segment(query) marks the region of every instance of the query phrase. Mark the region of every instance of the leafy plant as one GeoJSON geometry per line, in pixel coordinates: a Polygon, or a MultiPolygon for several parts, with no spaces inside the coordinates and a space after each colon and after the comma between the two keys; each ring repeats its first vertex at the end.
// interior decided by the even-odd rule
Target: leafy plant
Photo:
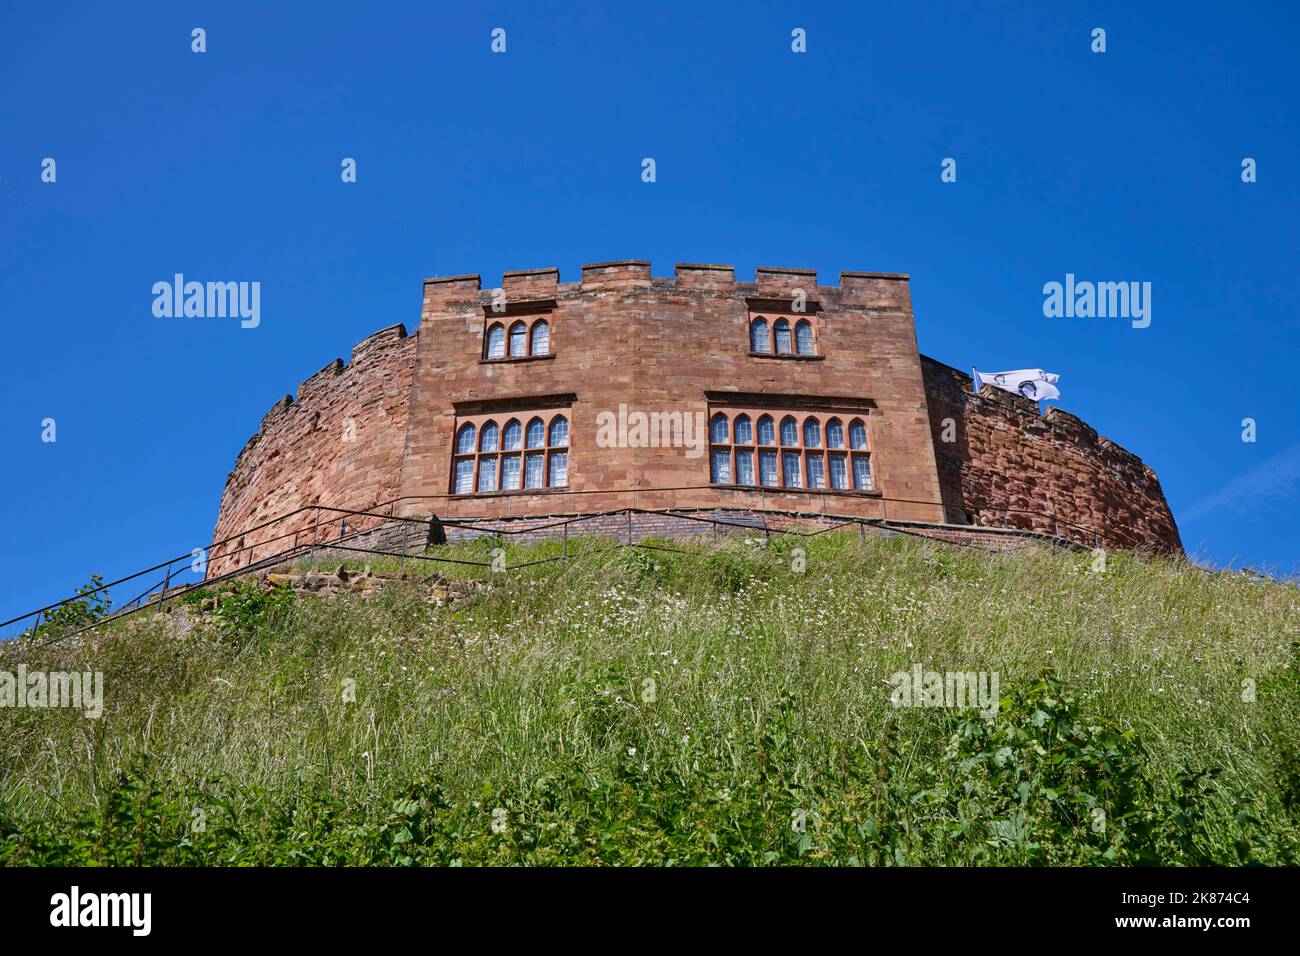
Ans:
{"type": "Polygon", "coordinates": [[[79,587],[76,592],[77,597],[45,613],[41,624],[28,631],[30,637],[50,632],[76,631],[89,626],[110,612],[112,604],[108,591],[104,589],[102,575],[92,575],[87,583],[79,587]]]}

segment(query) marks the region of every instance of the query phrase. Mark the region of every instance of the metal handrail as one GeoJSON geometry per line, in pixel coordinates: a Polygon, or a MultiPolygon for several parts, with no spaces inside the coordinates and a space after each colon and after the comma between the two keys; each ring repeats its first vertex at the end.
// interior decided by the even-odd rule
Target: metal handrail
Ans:
{"type": "MultiPolygon", "coordinates": [[[[567,543],[568,526],[604,516],[627,513],[630,527],[632,514],[662,514],[713,526],[759,530],[752,524],[690,513],[694,509],[664,509],[628,508],[558,517],[553,521],[524,528],[492,527],[486,522],[512,522],[523,516],[446,519],[435,517],[417,518],[395,514],[398,502],[444,499],[452,496],[402,496],[372,507],[389,507],[389,512],[350,509],[318,504],[306,505],[272,518],[244,531],[213,542],[207,549],[206,569],[216,560],[238,562],[236,567],[217,575],[205,575],[205,579],[170,588],[174,565],[191,560],[193,552],[160,563],[0,623],[0,629],[34,617],[38,627],[43,614],[156,571],[167,569],[163,579],[114,611],[98,619],[91,627],[134,613],[154,603],[145,600],[161,587],[158,605],[173,597],[180,597],[197,589],[307,554],[314,554],[319,548],[466,565],[488,566],[485,562],[477,562],[343,545],[393,522],[427,525],[436,522],[440,527],[466,529],[499,535],[530,534],[563,527],[567,543]],[[302,528],[220,554],[212,553],[219,547],[277,523],[308,512],[316,514],[309,544],[299,543],[302,528]],[[340,517],[340,536],[335,539],[320,540],[320,513],[340,517]],[[255,561],[251,560],[256,550],[293,536],[292,545],[255,561]],[[382,523],[372,528],[347,528],[346,517],[376,518],[382,523]],[[237,559],[247,551],[250,560],[241,566],[237,559]]],[[[778,533],[810,537],[852,525],[881,527],[901,533],[930,537],[920,532],[912,531],[898,525],[914,523],[905,519],[869,518],[814,512],[773,511],[796,519],[814,517],[840,519],[839,523],[814,530],[787,529],[778,533]]],[[[1059,535],[1036,530],[973,525],[942,525],[947,528],[1038,537],[1074,548],[1082,545],[1059,535]]],[[[1018,509],[996,509],[1008,513],[1024,513],[1047,519],[1046,514],[1018,509]]],[[[1051,517],[1058,526],[1063,523],[1095,535],[1094,531],[1051,517]]],[[[887,499],[906,503],[939,504],[911,499],[887,499]]],[[[648,489],[653,491],[682,490],[712,486],[685,486],[680,489],[648,489]]],[[[762,530],[770,535],[765,512],[762,530]]],[[[543,559],[519,567],[553,560],[543,559]]]]}

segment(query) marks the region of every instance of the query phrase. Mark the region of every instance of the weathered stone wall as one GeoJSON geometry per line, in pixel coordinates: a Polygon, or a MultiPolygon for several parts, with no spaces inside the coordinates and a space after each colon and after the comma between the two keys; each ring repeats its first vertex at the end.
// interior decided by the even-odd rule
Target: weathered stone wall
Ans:
{"type": "Polygon", "coordinates": [[[1078,418],[1054,406],[1040,416],[1036,403],[985,384],[979,395],[971,393],[971,376],[923,356],[926,390],[946,520],[953,523],[1030,529],[1057,534],[1083,544],[1166,553],[1182,551],[1179,533],[1155,472],[1129,451],[1104,438],[1078,418]]]}
{"type": "Polygon", "coordinates": [[[287,395],[274,405],[238,456],[223,493],[214,541],[240,536],[228,545],[214,548],[209,561],[209,574],[218,574],[234,565],[221,556],[262,543],[258,551],[240,554],[239,565],[288,547],[294,534],[309,531],[316,516],[308,513],[254,532],[253,527],[310,504],[321,504],[364,510],[397,498],[417,336],[409,336],[400,324],[379,331],[354,346],[349,364],[337,359],[299,385],[296,399],[287,395]],[[278,546],[269,539],[288,535],[278,546]]]}
{"type": "Polygon", "coordinates": [[[737,282],[730,266],[678,264],[674,279],[652,278],[649,262],[630,260],[584,266],[580,283],[560,283],[555,268],[505,274],[502,290],[482,290],[477,274],[427,280],[419,335],[407,336],[401,325],[382,330],[355,346],[350,364],[335,360],[274,406],[238,457],[224,490],[214,540],[237,536],[210,556],[210,575],[262,560],[295,543],[330,541],[373,526],[377,518],[348,523],[346,515],[306,513],[255,531],[255,526],[312,504],[363,511],[392,502],[400,515],[458,520],[592,514],[623,509],[725,509],[731,513],[824,515],[1025,529],[1113,547],[1178,552],[1179,535],[1155,475],[1141,461],[1059,408],[1040,416],[1031,402],[999,390],[971,396],[968,376],[918,354],[907,276],[844,272],[837,286],[821,286],[812,270],[759,268],[753,282],[737,282]],[[711,486],[708,453],[691,456],[683,447],[599,447],[598,414],[628,410],[706,416],[712,408],[834,409],[867,421],[874,486],[870,492],[711,486]],[[458,419],[490,414],[500,422],[539,409],[561,411],[570,420],[568,485],[560,488],[453,494],[452,434],[458,419]],[[754,312],[812,319],[817,354],[782,358],[749,352],[748,324],[754,312]],[[549,355],[485,359],[484,336],[489,323],[544,317],[550,326],[549,355]],[[943,441],[946,418],[954,423],[953,442],[943,441]]]}
{"type": "Polygon", "coordinates": [[[647,261],[632,260],[584,266],[580,283],[560,283],[555,269],[505,275],[503,323],[544,310],[551,327],[551,355],[545,359],[489,360],[482,358],[485,325],[497,319],[498,297],[473,275],[427,280],[402,486],[404,505],[413,513],[435,511],[446,516],[508,516],[605,511],[627,507],[664,508],[720,506],[940,520],[942,512],[906,275],[844,273],[839,286],[819,286],[813,270],[760,268],[753,283],[737,282],[731,266],[680,264],[673,279],[653,278],[647,261]],[[874,487],[872,493],[711,487],[708,454],[691,457],[684,448],[597,447],[598,415],[620,409],[707,416],[711,405],[751,405],[765,401],[777,408],[825,409],[856,401],[870,433],[874,487]],[[571,434],[568,488],[451,496],[451,452],[457,409],[482,411],[507,398],[525,410],[529,397],[566,402],[571,434]],[[817,354],[813,356],[756,356],[749,352],[749,313],[809,318],[816,324],[817,354]],[[806,312],[792,311],[801,290],[806,312]]]}

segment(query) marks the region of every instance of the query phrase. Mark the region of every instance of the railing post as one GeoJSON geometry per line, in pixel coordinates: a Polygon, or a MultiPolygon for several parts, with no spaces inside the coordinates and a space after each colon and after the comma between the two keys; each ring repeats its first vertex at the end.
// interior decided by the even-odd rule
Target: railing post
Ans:
{"type": "Polygon", "coordinates": [[[318,507],[315,512],[313,530],[312,542],[310,555],[311,563],[311,568],[314,572],[317,567],[317,558],[316,543],[318,539],[319,519],[320,515],[318,507]]]}
{"type": "Polygon", "coordinates": [[[564,560],[567,562],[568,558],[569,523],[566,521],[563,526],[563,549],[562,551],[564,560]]]}
{"type": "Polygon", "coordinates": [[[632,512],[630,508],[625,511],[626,513],[627,526],[626,533],[627,537],[626,546],[630,547],[632,543],[632,512]]]}
{"type": "Polygon", "coordinates": [[[160,595],[159,608],[161,609],[166,600],[172,569],[172,564],[169,562],[166,573],[161,596],[160,595]]]}

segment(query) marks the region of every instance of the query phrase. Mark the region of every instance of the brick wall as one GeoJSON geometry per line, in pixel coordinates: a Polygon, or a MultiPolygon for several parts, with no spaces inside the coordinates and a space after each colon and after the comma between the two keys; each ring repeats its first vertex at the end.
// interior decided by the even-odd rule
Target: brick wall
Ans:
{"type": "Polygon", "coordinates": [[[961,524],[992,525],[1054,533],[1091,546],[1097,539],[1107,548],[1179,553],[1182,548],[1177,528],[1154,471],[1129,451],[1104,438],[1080,419],[1054,406],[1040,416],[1036,403],[985,384],[979,396],[971,393],[971,376],[922,356],[930,418],[946,521],[961,524]],[[952,432],[952,442],[943,441],[945,429],[952,432]]]}

